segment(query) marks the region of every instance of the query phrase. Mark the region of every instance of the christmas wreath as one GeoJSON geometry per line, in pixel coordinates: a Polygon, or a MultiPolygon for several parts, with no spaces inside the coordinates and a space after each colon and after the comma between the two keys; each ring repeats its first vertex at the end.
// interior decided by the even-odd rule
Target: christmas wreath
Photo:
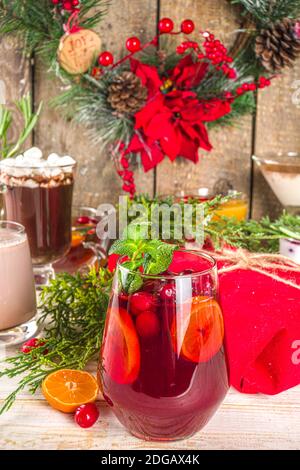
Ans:
{"type": "Polygon", "coordinates": [[[210,151],[212,147],[208,134],[209,127],[220,125],[229,125],[242,115],[253,111],[255,104],[253,94],[256,90],[270,85],[272,80],[284,67],[292,65],[300,52],[300,0],[263,0],[259,2],[252,0],[231,0],[241,11],[242,26],[233,47],[230,51],[209,31],[200,31],[192,20],[184,20],[177,30],[171,18],[161,18],[158,27],[158,35],[143,45],[138,37],[130,37],[126,42],[127,54],[116,62],[111,52],[101,50],[101,40],[92,29],[102,19],[107,7],[107,2],[102,0],[10,0],[0,2],[0,33],[20,33],[25,40],[27,54],[38,54],[67,85],[66,91],[55,99],[55,104],[65,107],[71,115],[88,127],[95,142],[99,143],[112,153],[117,164],[118,173],[124,180],[123,189],[133,195],[135,191],[133,173],[129,168],[132,160],[138,159],[146,172],[155,167],[167,156],[172,161],[181,156],[196,163],[199,157],[199,148],[210,151]],[[174,48],[166,40],[175,35],[182,35],[182,42],[174,48]]]}

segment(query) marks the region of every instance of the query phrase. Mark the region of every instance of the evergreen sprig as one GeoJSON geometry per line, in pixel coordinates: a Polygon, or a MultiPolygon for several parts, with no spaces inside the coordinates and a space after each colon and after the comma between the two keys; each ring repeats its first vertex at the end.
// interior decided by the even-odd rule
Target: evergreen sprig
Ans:
{"type": "Polygon", "coordinates": [[[231,0],[231,4],[239,4],[244,8],[244,12],[250,14],[253,18],[256,23],[261,27],[269,24],[273,22],[279,21],[287,17],[295,19],[299,17],[300,13],[300,0],[231,0]]]}
{"type": "Polygon", "coordinates": [[[17,138],[13,142],[9,141],[8,135],[14,119],[13,112],[4,105],[0,105],[0,159],[9,158],[15,156],[20,151],[36,125],[42,108],[42,102],[38,107],[37,111],[33,113],[32,106],[32,101],[29,93],[15,102],[16,109],[21,115],[23,119],[23,126],[17,138]]]}
{"type": "Polygon", "coordinates": [[[9,409],[13,404],[18,394],[25,389],[34,394],[41,384],[44,378],[50,373],[63,368],[84,369],[90,360],[96,358],[99,353],[100,349],[111,284],[112,275],[105,269],[97,270],[93,269],[86,275],[79,274],[72,276],[68,274],[60,274],[43,290],[40,309],[41,315],[38,323],[45,328],[42,340],[46,343],[25,354],[21,352],[4,360],[6,366],[0,372],[0,378],[6,378],[21,377],[17,387],[4,401],[0,410],[0,414],[9,409]]]}

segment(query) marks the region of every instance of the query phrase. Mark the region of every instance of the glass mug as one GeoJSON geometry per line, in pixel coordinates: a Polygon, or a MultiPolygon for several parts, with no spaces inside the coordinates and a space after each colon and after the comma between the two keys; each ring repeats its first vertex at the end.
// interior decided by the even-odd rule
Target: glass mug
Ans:
{"type": "MultiPolygon", "coordinates": [[[[239,222],[247,219],[249,207],[247,195],[231,189],[222,195],[227,196],[225,195],[232,196],[230,200],[226,202],[221,204],[219,208],[215,210],[214,215],[214,220],[219,220],[219,217],[236,218],[239,222]]],[[[217,196],[217,193],[213,193],[207,188],[199,188],[185,191],[183,190],[179,192],[175,195],[178,199],[184,202],[188,202],[189,198],[199,199],[200,203],[210,200],[217,196]]]]}
{"type": "Polygon", "coordinates": [[[201,429],[210,419],[226,395],[228,388],[228,374],[224,349],[224,325],[222,313],[218,301],[218,278],[216,264],[212,257],[199,252],[181,250],[176,253],[177,268],[158,276],[142,275],[143,283],[141,289],[129,296],[120,285],[120,279],[125,280],[132,275],[120,260],[116,269],[108,311],[98,371],[98,376],[104,397],[121,423],[135,436],[146,440],[169,441],[187,438],[201,429]]]}
{"type": "Polygon", "coordinates": [[[40,166],[25,166],[19,167],[4,159],[0,164],[0,183],[2,187],[6,218],[24,225],[28,238],[35,275],[37,284],[46,284],[54,275],[52,264],[66,254],[70,248],[71,238],[72,205],[73,191],[76,164],[71,164],[59,166],[55,165],[44,168],[40,166]]]}
{"type": "Polygon", "coordinates": [[[35,335],[37,330],[37,325],[35,320],[36,310],[36,298],[32,265],[27,237],[23,226],[14,222],[8,221],[0,221],[0,344],[10,345],[20,343],[35,335]]]}

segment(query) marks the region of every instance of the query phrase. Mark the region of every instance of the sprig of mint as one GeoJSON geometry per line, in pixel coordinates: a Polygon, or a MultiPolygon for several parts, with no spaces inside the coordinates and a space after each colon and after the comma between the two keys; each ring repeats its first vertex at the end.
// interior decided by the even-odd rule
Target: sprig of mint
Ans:
{"type": "Polygon", "coordinates": [[[125,238],[115,241],[108,254],[117,254],[122,256],[126,256],[130,259],[121,264],[125,269],[119,269],[119,279],[122,287],[127,293],[132,294],[142,287],[143,281],[140,270],[142,268],[142,274],[157,275],[167,270],[172,261],[174,252],[178,247],[177,245],[169,244],[157,239],[149,240],[147,238],[151,224],[147,221],[136,219],[127,227],[124,234],[125,238]]]}

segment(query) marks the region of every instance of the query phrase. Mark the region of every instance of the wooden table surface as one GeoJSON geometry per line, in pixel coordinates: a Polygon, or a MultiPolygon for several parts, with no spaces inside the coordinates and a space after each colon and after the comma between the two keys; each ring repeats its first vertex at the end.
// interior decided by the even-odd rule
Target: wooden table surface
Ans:
{"type": "MultiPolygon", "coordinates": [[[[195,449],[199,450],[226,449],[300,449],[300,386],[276,396],[243,395],[231,389],[222,405],[216,414],[206,427],[193,437],[187,440],[170,443],[147,443],[131,436],[118,422],[104,401],[100,401],[100,418],[93,428],[83,430],[74,423],[72,415],[66,415],[52,409],[38,392],[34,397],[24,392],[19,397],[11,410],[0,417],[0,450],[25,449],[97,449],[116,450],[139,449],[195,449]]],[[[8,393],[14,389],[16,381],[2,378],[0,382],[0,403],[8,393]]]]}

